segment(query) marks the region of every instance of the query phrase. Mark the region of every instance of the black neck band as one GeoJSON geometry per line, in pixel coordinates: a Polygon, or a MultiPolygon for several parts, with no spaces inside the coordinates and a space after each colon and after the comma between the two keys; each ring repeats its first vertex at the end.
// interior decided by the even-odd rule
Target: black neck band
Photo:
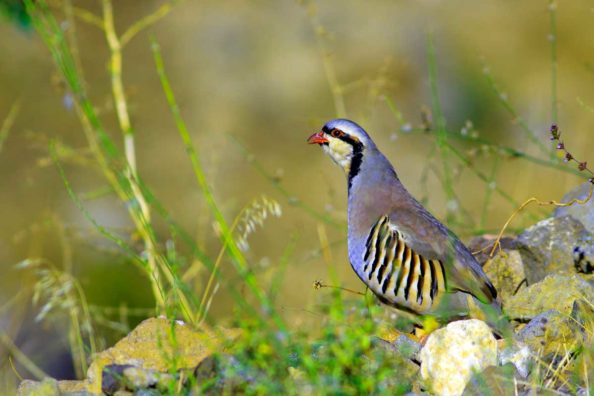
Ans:
{"type": "Polygon", "coordinates": [[[353,180],[359,173],[361,165],[363,158],[363,145],[359,142],[352,141],[348,143],[352,144],[353,150],[348,178],[348,188],[349,194],[352,184],[353,180]]]}

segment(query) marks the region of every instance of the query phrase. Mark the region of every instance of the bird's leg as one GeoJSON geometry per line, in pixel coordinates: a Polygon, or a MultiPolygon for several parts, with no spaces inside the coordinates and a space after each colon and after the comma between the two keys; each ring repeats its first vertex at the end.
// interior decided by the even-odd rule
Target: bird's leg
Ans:
{"type": "Polygon", "coordinates": [[[430,316],[423,316],[421,324],[415,325],[413,330],[411,334],[419,344],[424,345],[429,335],[440,326],[438,321],[434,317],[430,316]]]}

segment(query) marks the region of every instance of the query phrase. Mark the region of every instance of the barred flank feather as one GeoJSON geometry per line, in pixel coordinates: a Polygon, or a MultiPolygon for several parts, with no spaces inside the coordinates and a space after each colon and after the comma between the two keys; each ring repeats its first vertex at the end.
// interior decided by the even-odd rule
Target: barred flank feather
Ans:
{"type": "Polygon", "coordinates": [[[383,299],[395,305],[420,314],[427,312],[435,304],[446,289],[445,274],[443,264],[437,260],[428,260],[415,252],[407,245],[401,234],[390,222],[387,216],[382,216],[370,229],[363,258],[367,285],[375,293],[383,299]]]}

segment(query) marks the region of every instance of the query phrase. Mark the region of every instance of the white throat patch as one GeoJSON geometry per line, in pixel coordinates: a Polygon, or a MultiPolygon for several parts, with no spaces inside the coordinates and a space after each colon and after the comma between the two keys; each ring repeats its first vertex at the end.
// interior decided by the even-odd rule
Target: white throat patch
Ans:
{"type": "Polygon", "coordinates": [[[324,152],[330,156],[335,163],[342,167],[344,171],[348,174],[350,170],[351,163],[353,155],[353,147],[352,145],[341,140],[333,137],[328,137],[328,144],[322,145],[324,152]]]}

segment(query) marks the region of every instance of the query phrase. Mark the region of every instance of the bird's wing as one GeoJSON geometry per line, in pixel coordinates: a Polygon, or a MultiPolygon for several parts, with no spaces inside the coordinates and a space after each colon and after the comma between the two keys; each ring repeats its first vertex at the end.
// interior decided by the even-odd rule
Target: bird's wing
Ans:
{"type": "Polygon", "coordinates": [[[484,303],[490,303],[497,300],[497,292],[478,263],[469,251],[455,235],[423,208],[419,204],[414,210],[403,208],[398,208],[387,215],[389,227],[395,232],[399,232],[409,248],[419,255],[428,260],[439,260],[445,268],[446,282],[447,289],[451,291],[460,291],[471,294],[484,303]]]}

